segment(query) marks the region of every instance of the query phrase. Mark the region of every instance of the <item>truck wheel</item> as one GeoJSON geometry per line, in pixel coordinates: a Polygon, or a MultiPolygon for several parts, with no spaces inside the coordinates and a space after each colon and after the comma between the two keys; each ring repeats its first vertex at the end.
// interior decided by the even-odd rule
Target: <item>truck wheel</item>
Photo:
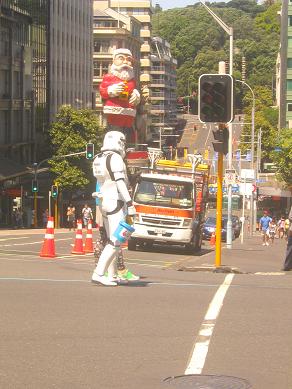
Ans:
{"type": "Polygon", "coordinates": [[[193,254],[201,250],[202,240],[202,236],[201,232],[198,236],[197,233],[193,238],[192,242],[187,245],[186,247],[189,254],[193,254]]]}
{"type": "Polygon", "coordinates": [[[135,240],[131,239],[128,241],[128,250],[131,251],[136,251],[137,249],[137,244],[135,240]]]}

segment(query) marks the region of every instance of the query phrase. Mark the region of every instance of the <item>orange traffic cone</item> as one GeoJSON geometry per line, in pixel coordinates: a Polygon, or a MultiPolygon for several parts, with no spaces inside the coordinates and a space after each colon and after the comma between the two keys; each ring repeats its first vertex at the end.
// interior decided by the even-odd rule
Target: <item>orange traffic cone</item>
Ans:
{"type": "Polygon", "coordinates": [[[56,257],[55,251],[54,232],[54,218],[49,216],[48,219],[47,225],[44,242],[40,253],[40,257],[45,257],[52,258],[56,257]]]}
{"type": "Polygon", "coordinates": [[[86,235],[84,251],[86,253],[93,253],[94,251],[93,247],[92,230],[92,220],[89,220],[88,223],[86,235]]]}
{"type": "Polygon", "coordinates": [[[82,228],[82,220],[77,220],[77,227],[75,241],[74,247],[71,253],[74,254],[82,255],[85,254],[84,249],[83,251],[83,247],[82,228]]]}
{"type": "Polygon", "coordinates": [[[216,237],[215,232],[213,232],[210,239],[210,245],[213,246],[214,246],[216,241],[216,237]]]}

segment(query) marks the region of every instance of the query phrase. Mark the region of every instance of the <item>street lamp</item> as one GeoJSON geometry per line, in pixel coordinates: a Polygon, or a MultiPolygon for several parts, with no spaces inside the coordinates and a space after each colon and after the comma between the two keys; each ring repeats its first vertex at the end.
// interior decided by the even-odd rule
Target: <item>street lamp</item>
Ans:
{"type": "MultiPolygon", "coordinates": [[[[254,152],[255,131],[255,97],[253,89],[244,81],[240,80],[236,80],[236,82],[238,82],[246,86],[250,91],[252,95],[252,103],[251,124],[251,167],[255,172],[254,178],[256,182],[257,176],[257,169],[254,169],[254,156],[255,150],[254,152]]],[[[253,192],[251,195],[251,207],[250,211],[251,221],[251,236],[253,233],[255,224],[254,219],[256,220],[256,211],[255,214],[255,218],[254,215],[254,205],[253,192]]],[[[255,207],[255,212],[257,209],[257,207],[255,207]]]]}
{"type": "MultiPolygon", "coordinates": [[[[199,2],[205,7],[208,12],[215,20],[224,30],[229,36],[229,73],[232,77],[233,71],[233,27],[230,27],[215,14],[203,1],[199,2]]],[[[231,183],[228,187],[228,210],[227,233],[227,237],[226,241],[227,245],[227,248],[232,249],[232,187],[231,183]]],[[[229,130],[228,153],[228,169],[232,169],[232,123],[229,123],[228,126],[229,130]]]]}

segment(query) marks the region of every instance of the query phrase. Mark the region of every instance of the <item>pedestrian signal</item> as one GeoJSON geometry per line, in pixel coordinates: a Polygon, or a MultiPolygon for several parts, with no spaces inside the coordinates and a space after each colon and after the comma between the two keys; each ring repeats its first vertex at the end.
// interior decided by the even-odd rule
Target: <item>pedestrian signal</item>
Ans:
{"type": "Polygon", "coordinates": [[[198,105],[199,120],[202,122],[227,123],[233,121],[233,77],[227,74],[202,74],[199,79],[199,94],[198,105]]]}
{"type": "Polygon", "coordinates": [[[94,144],[92,143],[88,143],[86,146],[86,159],[91,160],[94,158],[94,144]]]}
{"type": "Polygon", "coordinates": [[[219,153],[223,153],[225,156],[228,152],[228,148],[229,132],[227,128],[225,127],[214,130],[213,131],[214,141],[212,142],[214,150],[215,151],[219,153]]]}
{"type": "Polygon", "coordinates": [[[37,180],[33,180],[32,183],[32,192],[34,193],[38,192],[38,181],[37,180]]]}
{"type": "Polygon", "coordinates": [[[51,190],[51,195],[53,198],[57,198],[58,196],[58,186],[56,185],[52,185],[51,190]]]}

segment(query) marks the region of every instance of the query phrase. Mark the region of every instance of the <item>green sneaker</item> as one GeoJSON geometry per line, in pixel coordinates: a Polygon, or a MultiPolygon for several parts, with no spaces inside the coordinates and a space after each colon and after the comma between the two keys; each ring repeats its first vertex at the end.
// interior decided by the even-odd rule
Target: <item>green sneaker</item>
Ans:
{"type": "Polygon", "coordinates": [[[118,276],[121,280],[128,281],[136,281],[140,280],[140,277],[136,275],[135,275],[130,271],[127,269],[123,271],[118,271],[118,276]]]}

